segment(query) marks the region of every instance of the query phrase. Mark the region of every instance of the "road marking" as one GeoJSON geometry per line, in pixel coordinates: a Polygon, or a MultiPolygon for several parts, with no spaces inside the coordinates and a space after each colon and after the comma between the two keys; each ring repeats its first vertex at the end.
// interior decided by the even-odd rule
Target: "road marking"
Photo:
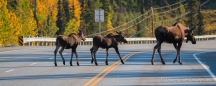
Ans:
{"type": "Polygon", "coordinates": [[[34,65],[38,63],[33,63],[29,65],[34,65]]]}
{"type": "MultiPolygon", "coordinates": [[[[94,77],[84,84],[84,86],[94,86],[98,84],[104,77],[110,73],[121,65],[121,63],[122,62],[118,61],[113,64],[109,66],[103,70],[94,77]]],[[[128,54],[126,55],[122,58],[124,62],[133,55],[140,53],[142,52],[136,52],[134,53],[128,54]]]]}
{"type": "MultiPolygon", "coordinates": [[[[216,82],[216,77],[215,76],[209,69],[209,67],[208,67],[199,60],[196,56],[196,54],[193,54],[194,58],[202,65],[211,76],[216,82]]],[[[206,52],[201,52],[204,53],[206,52]]],[[[198,52],[197,54],[199,54],[198,52]]]]}
{"type": "Polygon", "coordinates": [[[6,73],[14,71],[16,69],[11,69],[7,71],[4,72],[8,72],[6,73]]]}
{"type": "Polygon", "coordinates": [[[19,51],[17,50],[7,50],[9,51],[4,51],[0,52],[0,53],[4,53],[8,52],[19,51]]]}

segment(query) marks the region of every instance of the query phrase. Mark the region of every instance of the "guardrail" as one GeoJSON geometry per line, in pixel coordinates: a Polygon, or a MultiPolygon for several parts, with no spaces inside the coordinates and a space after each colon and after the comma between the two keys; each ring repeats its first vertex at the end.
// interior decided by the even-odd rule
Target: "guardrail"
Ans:
{"type": "MultiPolygon", "coordinates": [[[[55,44],[56,38],[42,37],[29,37],[25,38],[23,38],[24,40],[23,39],[24,43],[24,46],[55,46],[55,44]]],[[[150,37],[142,37],[138,38],[126,38],[128,42],[127,44],[149,44],[156,43],[156,38],[150,37]]],[[[214,40],[216,40],[216,35],[203,35],[201,36],[195,36],[196,40],[199,41],[214,40]]],[[[79,45],[91,45],[93,44],[92,39],[93,38],[86,38],[86,40],[79,43],[79,45]]],[[[119,43],[122,44],[124,43],[119,43]]]]}

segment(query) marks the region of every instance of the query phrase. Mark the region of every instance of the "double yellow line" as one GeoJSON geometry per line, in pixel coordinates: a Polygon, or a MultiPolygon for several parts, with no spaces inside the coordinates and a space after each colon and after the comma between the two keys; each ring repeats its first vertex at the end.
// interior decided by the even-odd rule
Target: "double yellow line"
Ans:
{"type": "MultiPolygon", "coordinates": [[[[94,77],[84,84],[84,86],[94,86],[98,84],[104,77],[110,73],[121,65],[121,63],[122,62],[118,61],[113,64],[109,66],[103,70],[94,77]]],[[[141,52],[136,52],[134,53],[128,54],[123,57],[123,58],[124,63],[127,59],[133,55],[140,53],[141,52]]]]}

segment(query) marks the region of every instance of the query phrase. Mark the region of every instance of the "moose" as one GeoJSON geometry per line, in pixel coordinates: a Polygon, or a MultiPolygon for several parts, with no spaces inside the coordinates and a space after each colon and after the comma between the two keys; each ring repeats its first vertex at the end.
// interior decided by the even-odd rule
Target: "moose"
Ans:
{"type": "Polygon", "coordinates": [[[72,33],[67,36],[61,35],[56,38],[56,45],[55,43],[56,48],[54,52],[54,62],[55,66],[57,66],[56,59],[56,55],[59,48],[61,47],[61,51],[60,49],[59,53],[63,61],[64,66],[65,64],[65,60],[62,55],[63,50],[66,49],[70,49],[72,48],[71,58],[70,62],[70,66],[72,66],[72,61],[73,53],[75,53],[76,57],[77,64],[79,67],[78,56],[76,50],[77,47],[79,42],[83,41],[81,40],[85,41],[86,39],[82,31],[83,30],[78,30],[78,34],[72,33]]]}
{"type": "Polygon", "coordinates": [[[107,66],[108,64],[108,49],[110,48],[114,48],[120,59],[122,64],[124,64],[124,63],[120,55],[118,48],[118,43],[121,42],[127,43],[127,41],[122,34],[122,33],[123,32],[119,31],[120,32],[116,31],[117,34],[115,34],[111,33],[104,37],[105,36],[98,35],[93,37],[93,46],[90,50],[92,58],[91,62],[92,64],[94,60],[95,61],[95,65],[99,65],[97,63],[96,57],[95,55],[99,47],[105,49],[106,49],[106,60],[105,62],[107,66]]]}
{"type": "Polygon", "coordinates": [[[161,63],[165,65],[165,63],[162,57],[161,52],[161,45],[163,42],[172,43],[174,47],[177,51],[177,53],[176,57],[173,62],[174,64],[178,58],[178,61],[181,66],[182,64],[182,62],[180,56],[180,50],[185,37],[186,37],[186,44],[189,40],[190,42],[191,40],[192,44],[196,44],[196,40],[194,36],[193,30],[195,29],[195,26],[194,26],[191,28],[183,26],[181,23],[177,22],[172,26],[168,27],[169,26],[160,26],[155,29],[155,36],[157,40],[157,44],[154,46],[153,53],[151,61],[152,65],[154,65],[154,59],[155,51],[157,50],[159,54],[161,61],[161,63]]]}

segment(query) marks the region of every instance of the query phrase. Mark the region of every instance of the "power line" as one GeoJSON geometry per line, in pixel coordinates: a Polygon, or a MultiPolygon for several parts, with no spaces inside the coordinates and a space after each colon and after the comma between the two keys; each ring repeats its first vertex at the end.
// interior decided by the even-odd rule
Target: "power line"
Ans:
{"type": "MultiPolygon", "coordinates": [[[[176,20],[180,18],[185,16],[191,12],[187,12],[175,18],[170,19],[162,21],[156,22],[153,23],[159,23],[167,21],[171,21],[176,20]]],[[[148,26],[140,30],[136,33],[130,36],[129,38],[130,38],[140,33],[146,29],[146,28],[150,28],[151,26],[152,25],[148,25],[148,26]]],[[[203,3],[200,5],[202,6],[210,1],[211,0],[208,0],[203,3]]],[[[162,13],[157,13],[159,14],[166,13],[164,12],[160,12],[162,13]]],[[[178,8],[173,8],[176,9],[181,7],[176,7],[178,8]]],[[[171,11],[169,10],[165,12],[171,11]]],[[[184,6],[186,5],[185,3],[184,6]]],[[[157,9],[159,9],[158,7],[157,9]]]]}
{"type": "Polygon", "coordinates": [[[169,12],[175,10],[179,8],[187,5],[187,3],[183,5],[172,9],[170,10],[165,11],[158,13],[157,13],[153,15],[159,14],[158,15],[169,12]]]}
{"type": "Polygon", "coordinates": [[[171,21],[176,20],[187,15],[188,14],[190,13],[188,12],[186,13],[181,15],[175,18],[170,19],[161,21],[155,22],[153,23],[160,23],[166,21],[171,21]]]}
{"type": "Polygon", "coordinates": [[[130,36],[129,38],[130,38],[140,33],[146,29],[147,28],[149,28],[153,26],[151,25],[147,25],[149,26],[145,27],[136,33],[130,36]]]}
{"type": "MultiPolygon", "coordinates": [[[[185,3],[185,4],[169,10],[154,14],[149,15],[149,16],[144,19],[139,21],[135,24],[131,25],[126,28],[120,31],[122,31],[126,30],[142,22],[143,21],[144,21],[154,15],[158,15],[172,11],[173,11],[179,8],[187,5],[187,3],[185,3]]],[[[143,14],[128,22],[124,24],[123,24],[111,29],[100,32],[103,33],[114,30],[123,26],[125,26],[138,19],[150,12],[153,11],[151,9],[149,10],[143,14]]],[[[187,1],[185,0],[178,2],[174,4],[170,5],[157,8],[153,8],[154,10],[161,9],[173,6],[181,3],[187,1]]],[[[178,19],[187,15],[189,12],[188,12],[184,14],[183,14],[178,17],[162,21],[156,22],[153,23],[160,23],[165,21],[169,21],[178,19]]],[[[143,28],[142,30],[138,31],[138,32],[131,36],[129,37],[132,37],[138,34],[144,30],[143,28]]],[[[208,0],[203,3],[200,5],[202,6],[211,0],[208,0]]],[[[96,33],[94,34],[89,35],[87,36],[92,36],[100,33],[96,33]]],[[[149,24],[148,27],[149,29],[149,24]]]]}
{"type": "MultiPolygon", "coordinates": [[[[136,20],[150,12],[151,12],[151,9],[149,10],[143,14],[132,20],[126,23],[111,29],[112,30],[108,29],[110,30],[107,30],[100,32],[103,33],[114,30],[121,27],[126,25],[136,20]]],[[[93,33],[95,34],[88,35],[86,36],[91,36],[96,35],[101,33],[93,33]]],[[[130,25],[129,27],[131,27],[130,25]]]]}
{"type": "Polygon", "coordinates": [[[174,4],[166,6],[155,8],[153,9],[158,10],[156,9],[161,9],[173,6],[183,2],[187,0],[183,0],[183,1],[178,2],[174,4]]]}

